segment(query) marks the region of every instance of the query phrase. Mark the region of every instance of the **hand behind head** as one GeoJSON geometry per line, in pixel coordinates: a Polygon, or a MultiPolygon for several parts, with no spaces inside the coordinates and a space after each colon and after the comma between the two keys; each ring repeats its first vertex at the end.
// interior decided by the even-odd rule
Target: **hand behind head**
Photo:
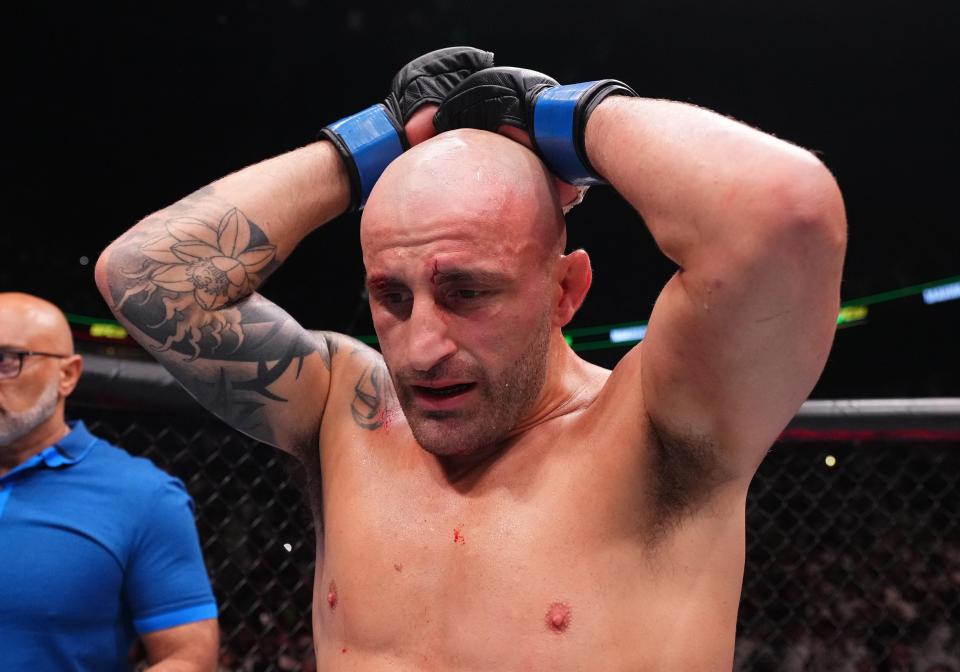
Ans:
{"type": "MultiPolygon", "coordinates": [[[[579,187],[568,183],[551,173],[559,201],[565,214],[571,209],[582,201],[589,187],[585,186],[579,187]]],[[[532,143],[527,132],[514,126],[504,124],[498,127],[497,132],[531,149],[532,143]]]]}
{"type": "Polygon", "coordinates": [[[410,145],[412,147],[436,135],[437,132],[433,124],[433,118],[438,106],[434,104],[427,104],[422,106],[413,114],[405,125],[404,130],[410,145]]]}

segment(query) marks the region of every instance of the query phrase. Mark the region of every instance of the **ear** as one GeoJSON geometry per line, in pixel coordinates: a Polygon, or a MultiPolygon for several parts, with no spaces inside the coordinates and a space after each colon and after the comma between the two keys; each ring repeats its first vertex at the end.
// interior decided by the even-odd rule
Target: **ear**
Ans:
{"type": "Polygon", "coordinates": [[[64,398],[70,395],[76,386],[82,371],[82,357],[79,355],[73,355],[61,360],[60,372],[59,391],[60,396],[64,398]]]}
{"type": "Polygon", "coordinates": [[[589,257],[584,250],[579,249],[561,257],[558,268],[560,294],[554,310],[554,325],[562,328],[570,321],[583,302],[592,281],[592,270],[589,257]]]}

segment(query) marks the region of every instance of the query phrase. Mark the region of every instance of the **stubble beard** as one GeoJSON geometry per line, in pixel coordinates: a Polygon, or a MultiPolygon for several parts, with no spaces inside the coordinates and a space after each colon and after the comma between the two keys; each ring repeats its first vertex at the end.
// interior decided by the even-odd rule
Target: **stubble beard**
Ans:
{"type": "Polygon", "coordinates": [[[52,377],[35,404],[30,408],[21,412],[0,414],[0,446],[8,446],[26,435],[51,418],[56,410],[59,397],[58,392],[59,385],[57,377],[52,377]]]}
{"type": "Polygon", "coordinates": [[[498,447],[517,426],[525,413],[531,408],[542,388],[546,377],[550,338],[548,325],[537,329],[537,336],[521,357],[492,378],[484,370],[470,370],[470,377],[476,381],[480,399],[479,403],[467,412],[425,411],[416,407],[409,387],[394,382],[399,401],[415,439],[423,449],[437,456],[469,455],[488,452],[498,447]]]}

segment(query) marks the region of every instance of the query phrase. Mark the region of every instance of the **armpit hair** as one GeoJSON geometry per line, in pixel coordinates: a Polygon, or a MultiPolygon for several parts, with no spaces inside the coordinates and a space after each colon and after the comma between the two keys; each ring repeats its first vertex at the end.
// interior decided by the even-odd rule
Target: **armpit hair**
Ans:
{"type": "Polygon", "coordinates": [[[669,434],[652,423],[655,455],[652,460],[651,484],[652,488],[651,498],[653,521],[656,530],[663,532],[671,529],[685,518],[697,512],[724,478],[719,458],[719,448],[715,441],[706,436],[669,434]]]}

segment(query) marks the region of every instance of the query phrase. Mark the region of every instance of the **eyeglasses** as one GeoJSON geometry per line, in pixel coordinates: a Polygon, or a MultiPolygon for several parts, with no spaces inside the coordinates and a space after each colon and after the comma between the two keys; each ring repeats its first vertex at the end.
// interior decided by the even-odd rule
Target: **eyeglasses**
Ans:
{"type": "Polygon", "coordinates": [[[22,351],[6,349],[0,349],[0,380],[5,379],[11,379],[17,377],[21,371],[24,356],[40,356],[60,358],[65,358],[71,356],[60,354],[32,351],[22,351]]]}

